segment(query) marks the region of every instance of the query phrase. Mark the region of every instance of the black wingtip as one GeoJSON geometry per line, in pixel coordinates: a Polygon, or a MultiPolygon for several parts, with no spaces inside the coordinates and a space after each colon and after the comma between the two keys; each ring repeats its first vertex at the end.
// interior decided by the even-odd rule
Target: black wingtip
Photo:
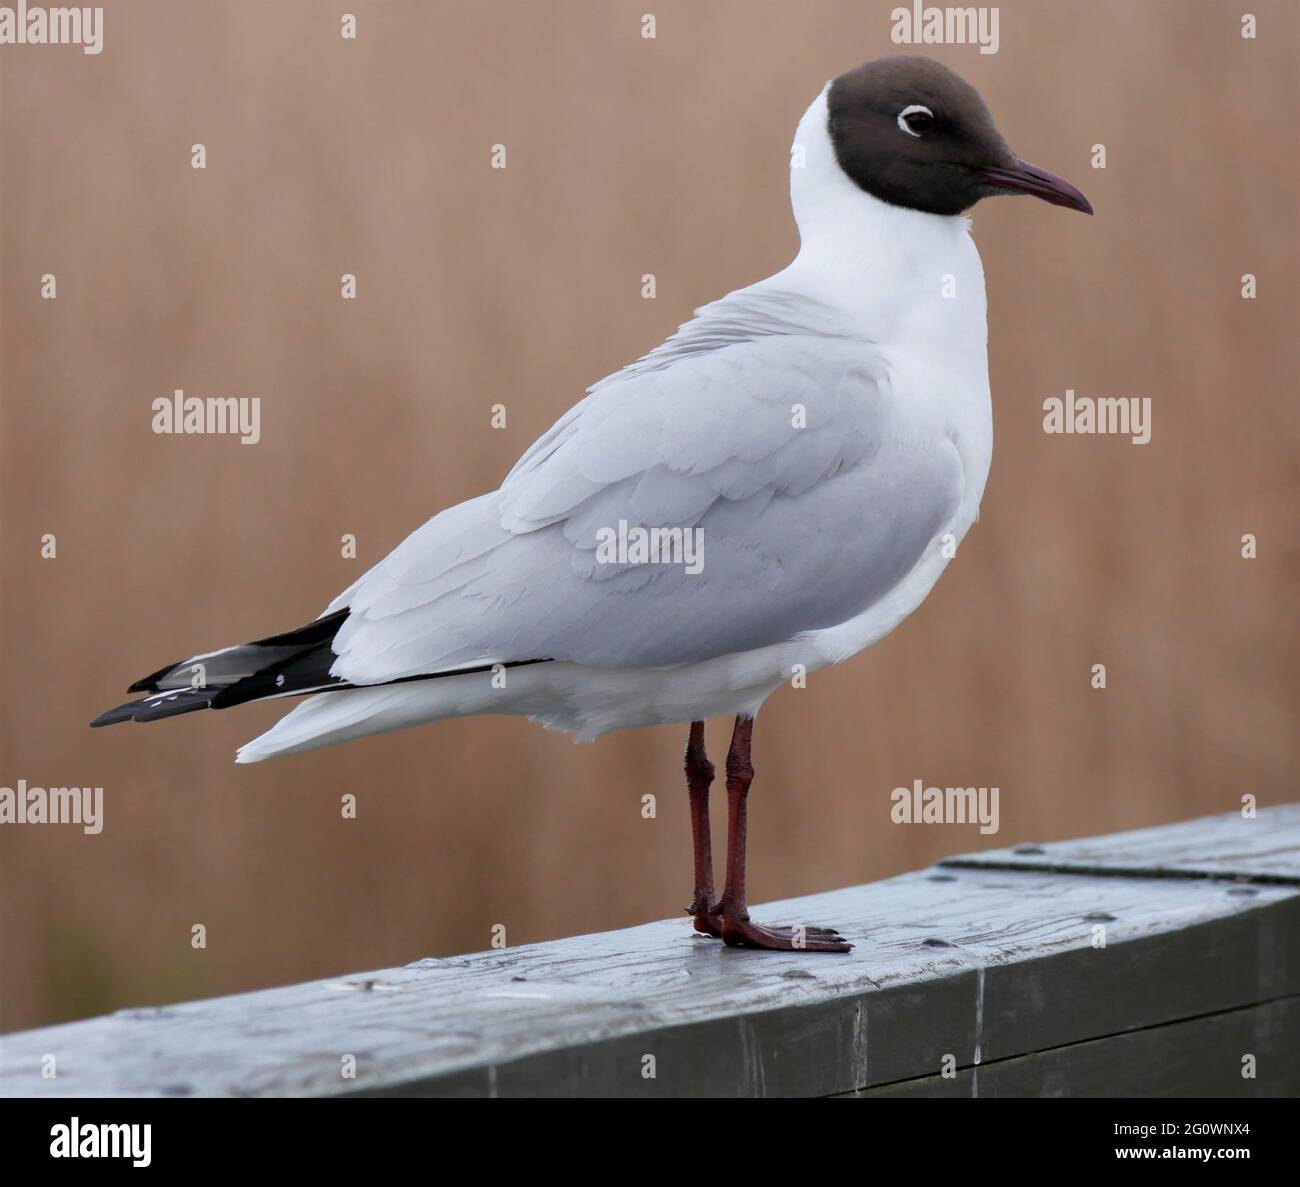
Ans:
{"type": "Polygon", "coordinates": [[[133,719],[133,707],[141,702],[130,702],[106,711],[90,722],[90,728],[98,728],[133,719]]]}
{"type": "Polygon", "coordinates": [[[147,722],[161,719],[210,707],[219,690],[204,688],[184,688],[168,690],[122,704],[103,713],[89,724],[92,729],[126,721],[147,722]]]}

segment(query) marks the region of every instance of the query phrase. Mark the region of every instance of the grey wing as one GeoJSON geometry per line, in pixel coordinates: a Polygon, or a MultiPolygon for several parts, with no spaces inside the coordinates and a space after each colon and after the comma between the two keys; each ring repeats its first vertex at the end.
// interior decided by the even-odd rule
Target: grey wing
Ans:
{"type": "Polygon", "coordinates": [[[353,611],[336,636],[334,674],[360,684],[486,663],[554,658],[601,666],[657,666],[692,662],[787,640],[802,632],[838,625],[869,607],[905,577],[957,510],[964,477],[956,450],[946,437],[919,429],[888,383],[888,369],[867,342],[853,338],[796,332],[736,337],[650,365],[655,355],[600,384],[525,455],[498,491],[450,509],[428,522],[330,606],[353,611]],[[611,558],[607,549],[621,527],[625,540],[638,528],[694,531],[701,549],[694,565],[611,558]]]}

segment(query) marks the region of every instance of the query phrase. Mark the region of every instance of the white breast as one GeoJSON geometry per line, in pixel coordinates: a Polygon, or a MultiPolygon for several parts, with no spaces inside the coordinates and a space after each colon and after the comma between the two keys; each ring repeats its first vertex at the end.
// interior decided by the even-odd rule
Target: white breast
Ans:
{"type": "Polygon", "coordinates": [[[839,662],[886,635],[924,600],[977,516],[991,461],[992,423],[987,367],[987,322],[983,270],[966,218],[929,214],[889,205],[862,191],[839,169],[826,127],[826,91],[822,92],[800,122],[792,155],[791,193],[801,237],[801,252],[788,269],[770,282],[797,288],[843,311],[887,356],[896,393],[907,405],[910,430],[953,442],[965,470],[962,502],[931,548],[906,579],[864,613],[837,627],[814,633],[811,638],[825,662],[839,662]]]}

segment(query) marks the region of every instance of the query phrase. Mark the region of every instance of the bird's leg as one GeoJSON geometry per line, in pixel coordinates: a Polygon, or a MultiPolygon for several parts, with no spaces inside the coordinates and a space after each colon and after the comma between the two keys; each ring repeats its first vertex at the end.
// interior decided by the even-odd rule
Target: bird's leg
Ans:
{"type": "Polygon", "coordinates": [[[691,725],[684,760],[689,799],[694,855],[694,896],[686,911],[694,916],[696,930],[715,937],[722,935],[717,925],[710,917],[715,908],[709,812],[709,791],[716,770],[706,755],[704,740],[704,722],[695,720],[691,725]]]}
{"type": "Polygon", "coordinates": [[[726,764],[728,807],[728,836],[726,878],[723,895],[710,922],[717,924],[725,944],[735,947],[752,947],[778,950],[848,952],[851,947],[835,930],[808,926],[768,927],[753,923],[748,914],[745,881],[747,818],[747,797],[754,773],[750,755],[753,726],[753,717],[739,716],[736,721],[726,764]]]}

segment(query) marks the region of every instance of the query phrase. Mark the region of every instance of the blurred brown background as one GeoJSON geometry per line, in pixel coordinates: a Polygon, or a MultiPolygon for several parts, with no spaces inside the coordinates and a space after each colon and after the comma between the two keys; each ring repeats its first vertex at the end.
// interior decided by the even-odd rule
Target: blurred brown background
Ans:
{"type": "MultiPolygon", "coordinates": [[[[0,198],[3,227],[0,785],[103,785],[106,829],[97,837],[70,826],[0,828],[0,1028],[20,1028],[132,1005],[233,991],[485,947],[497,922],[513,944],[666,917],[689,899],[690,858],[679,727],[614,735],[585,747],[514,718],[453,722],[249,768],[232,765],[233,750],[284,711],[278,703],[92,733],[86,722],[162,661],[300,624],[437,509],[496,486],[520,452],[595,380],[655,345],[698,305],[783,267],[796,249],[785,170],[794,124],[826,78],[890,51],[890,3],[639,0],[174,4],[108,4],[102,56],[57,47],[0,47],[0,198]],[[263,440],[152,435],[150,402],[179,386],[188,394],[260,396],[263,440]],[[357,13],[358,40],[340,38],[340,12],[357,13]],[[339,299],[342,273],[358,275],[359,300],[339,299]],[[359,796],[359,819],[341,820],[340,796],[359,796]],[[342,533],[358,534],[359,559],[340,557],[342,533]],[[41,274],[57,275],[57,300],[40,300],[41,274]],[[508,429],[489,428],[494,402],[508,406],[508,429]],[[495,143],[508,146],[508,169],[488,168],[495,143]],[[658,276],[658,299],[640,299],[645,272],[658,276]],[[189,946],[195,922],[208,926],[207,950],[189,946]],[[45,532],[57,535],[57,560],[40,558],[45,532]],[[659,817],[642,819],[641,795],[653,791],[659,817]],[[657,15],[657,38],[640,37],[644,11],[657,15]]],[[[1093,220],[1028,201],[988,201],[973,213],[988,280],[996,446],[981,522],[926,605],[876,649],[770,700],[757,733],[750,869],[755,902],[882,878],[965,849],[1126,829],[1296,797],[1297,8],[1288,0],[1253,0],[1258,39],[1240,37],[1240,6],[1218,2],[1056,3],[1003,2],[997,55],[964,46],[928,48],[978,86],[1017,151],[1079,184],[1097,207],[1093,220]],[[1001,787],[1002,833],[889,823],[890,790],[914,781],[1001,787]],[[1041,403],[1064,390],[1153,399],[1153,442],[1043,434],[1041,403]],[[1258,275],[1259,299],[1241,299],[1242,273],[1258,275]],[[1258,535],[1259,559],[1240,558],[1244,532],[1258,535]],[[1107,664],[1109,688],[1090,688],[1092,664],[1107,664]]],[[[718,761],[729,723],[712,722],[718,761]]]]}

